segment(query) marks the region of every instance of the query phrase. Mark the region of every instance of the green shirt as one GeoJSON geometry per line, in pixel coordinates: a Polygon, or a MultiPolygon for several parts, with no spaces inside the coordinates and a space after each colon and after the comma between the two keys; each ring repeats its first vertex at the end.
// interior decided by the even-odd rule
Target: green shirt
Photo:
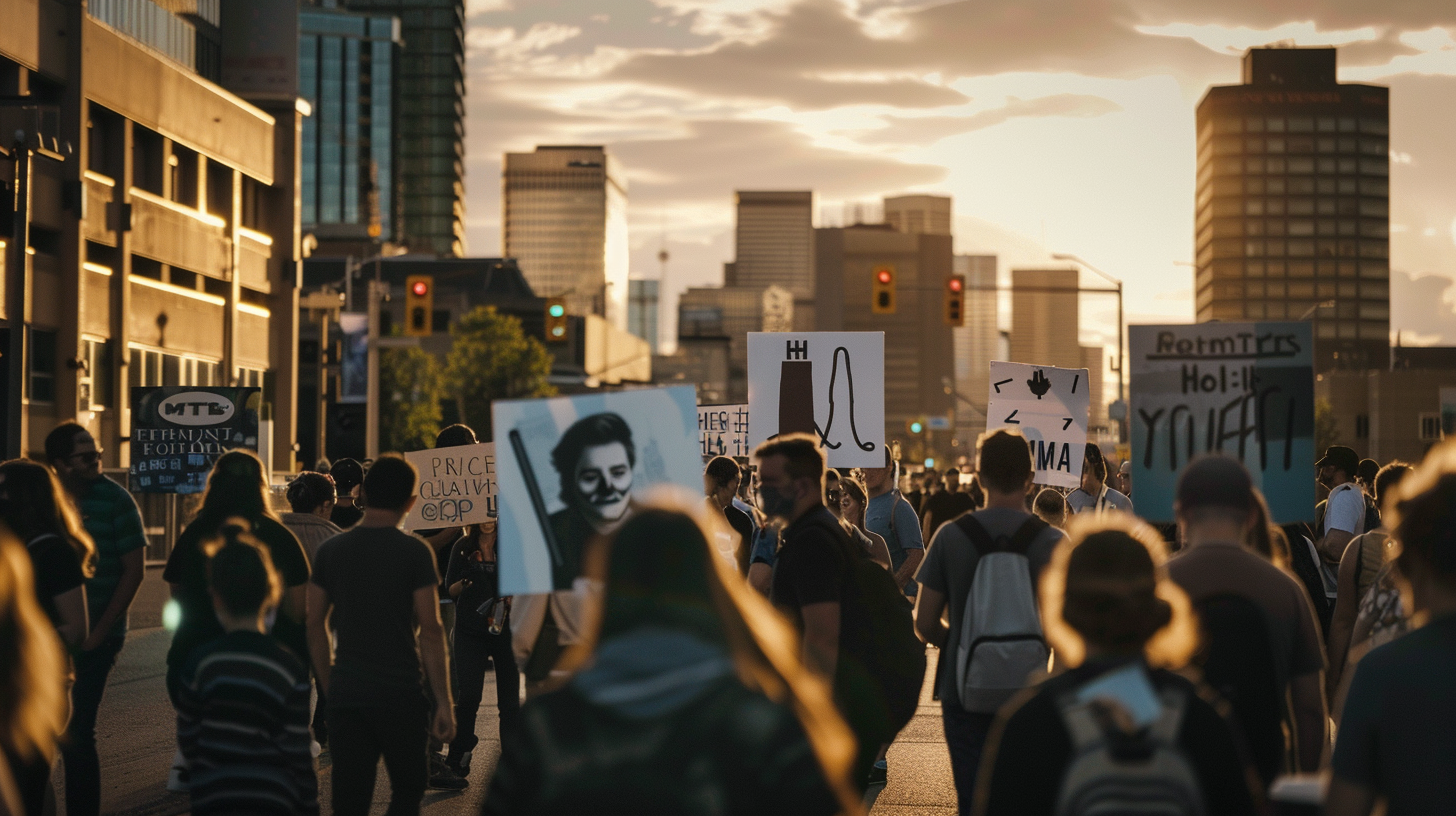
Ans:
{"type": "MultiPolygon", "coordinates": [[[[122,560],[125,555],[148,544],[138,506],[126,489],[103,474],[90,483],[77,499],[84,526],[93,539],[97,550],[96,570],[94,576],[86,581],[86,592],[91,621],[93,626],[108,607],[123,574],[122,560]]],[[[109,634],[124,635],[127,630],[127,614],[121,614],[109,634]]]]}

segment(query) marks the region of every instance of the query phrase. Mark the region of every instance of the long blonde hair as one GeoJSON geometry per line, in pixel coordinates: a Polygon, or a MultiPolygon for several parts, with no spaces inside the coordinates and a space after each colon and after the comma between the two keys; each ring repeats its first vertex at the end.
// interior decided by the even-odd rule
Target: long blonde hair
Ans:
{"type": "Polygon", "coordinates": [[[790,624],[709,547],[723,521],[706,512],[703,504],[673,490],[652,492],[613,537],[595,541],[585,553],[583,574],[602,588],[587,606],[581,640],[563,656],[560,668],[572,672],[586,665],[599,640],[643,622],[668,623],[725,646],[742,684],[793,710],[844,813],[861,813],[860,801],[848,782],[855,751],[854,738],[835,708],[830,686],[800,662],[799,639],[790,624]]]}
{"type": "Polygon", "coordinates": [[[65,729],[67,710],[64,653],[54,628],[36,601],[31,563],[25,548],[7,527],[0,525],[0,746],[24,759],[36,758],[53,759],[58,736],[65,729]]]}

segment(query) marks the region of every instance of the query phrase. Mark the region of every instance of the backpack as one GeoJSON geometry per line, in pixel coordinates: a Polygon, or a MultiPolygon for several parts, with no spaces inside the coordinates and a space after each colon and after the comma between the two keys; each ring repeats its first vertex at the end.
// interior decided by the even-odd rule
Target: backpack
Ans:
{"type": "Polygon", "coordinates": [[[954,522],[976,548],[979,556],[963,615],[956,652],[955,679],[961,702],[966,711],[994,712],[1026,685],[1032,673],[1046,668],[1050,652],[1041,626],[1027,553],[1031,544],[1049,524],[1032,515],[1010,536],[993,537],[973,515],[967,514],[954,522]]]}
{"type": "Polygon", "coordinates": [[[1188,700],[1186,692],[1172,687],[1160,693],[1162,712],[1152,724],[1132,735],[1104,727],[1099,721],[1094,702],[1078,702],[1070,695],[1059,704],[1061,718],[1073,742],[1073,758],[1062,780],[1056,812],[1060,816],[1103,814],[1204,814],[1204,800],[1195,770],[1178,745],[1178,737],[1188,700]]]}
{"type": "Polygon", "coordinates": [[[1259,776],[1266,788],[1285,769],[1284,692],[1278,686],[1274,666],[1274,653],[1264,612],[1248,598],[1234,594],[1219,594],[1204,599],[1195,605],[1202,626],[1203,644],[1196,658],[1202,670],[1204,681],[1229,704],[1259,776]]]}

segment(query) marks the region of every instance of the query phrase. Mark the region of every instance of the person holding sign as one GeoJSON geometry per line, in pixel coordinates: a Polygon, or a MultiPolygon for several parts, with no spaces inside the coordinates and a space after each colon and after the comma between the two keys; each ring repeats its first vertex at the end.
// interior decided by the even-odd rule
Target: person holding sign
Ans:
{"type": "Polygon", "coordinates": [[[1134,513],[1132,501],[1125,495],[1107,484],[1107,466],[1101,450],[1096,444],[1087,443],[1081,478],[1081,485],[1066,496],[1067,505],[1073,514],[1078,514],[1088,511],[1101,512],[1115,510],[1131,514],[1134,513]]]}

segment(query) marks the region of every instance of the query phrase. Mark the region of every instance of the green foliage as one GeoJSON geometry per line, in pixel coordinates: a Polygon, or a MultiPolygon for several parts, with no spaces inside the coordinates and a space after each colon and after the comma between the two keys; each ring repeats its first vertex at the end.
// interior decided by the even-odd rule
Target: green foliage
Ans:
{"type": "Polygon", "coordinates": [[[1315,447],[1316,455],[1321,455],[1330,446],[1340,444],[1338,425],[1331,403],[1325,398],[1316,399],[1314,423],[1315,447]]]}
{"type": "Polygon", "coordinates": [[[449,398],[456,400],[462,421],[471,426],[482,440],[489,439],[491,431],[491,401],[502,399],[554,396],[556,389],[548,383],[553,357],[539,340],[526,336],[518,319],[500,314],[492,306],[480,306],[465,315],[451,327],[453,347],[448,356],[445,373],[446,389],[449,398]]]}
{"type": "Polygon", "coordinates": [[[440,365],[434,356],[417,347],[381,348],[379,360],[381,404],[380,417],[381,451],[411,451],[433,447],[442,419],[440,403],[444,396],[444,382],[440,365]]]}

